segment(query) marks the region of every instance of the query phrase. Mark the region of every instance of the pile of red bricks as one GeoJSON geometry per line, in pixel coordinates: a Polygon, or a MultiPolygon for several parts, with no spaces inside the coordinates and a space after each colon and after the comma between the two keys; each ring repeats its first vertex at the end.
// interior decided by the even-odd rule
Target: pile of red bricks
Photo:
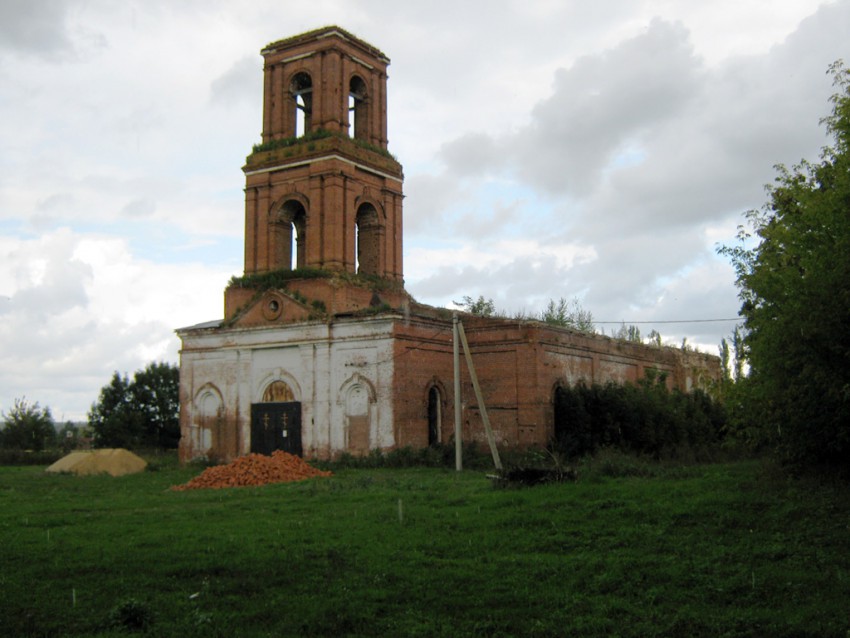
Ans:
{"type": "Polygon", "coordinates": [[[235,487],[260,486],[274,483],[300,481],[310,478],[330,476],[332,472],[319,470],[311,466],[299,457],[277,450],[269,456],[254,453],[239,457],[229,464],[211,467],[185,484],[172,487],[173,490],[208,489],[217,489],[235,487]]]}

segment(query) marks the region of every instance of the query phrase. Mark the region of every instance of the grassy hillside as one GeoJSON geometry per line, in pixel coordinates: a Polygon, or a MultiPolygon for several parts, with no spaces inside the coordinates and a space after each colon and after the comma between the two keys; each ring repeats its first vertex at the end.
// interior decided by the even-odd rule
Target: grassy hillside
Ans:
{"type": "Polygon", "coordinates": [[[121,478],[46,475],[40,467],[0,467],[0,636],[121,635],[133,629],[161,636],[845,636],[850,628],[850,495],[845,487],[779,479],[754,462],[685,467],[648,467],[613,458],[585,467],[578,482],[519,489],[495,489],[482,472],[423,469],[343,470],[333,477],[260,488],[175,492],[168,489],[198,473],[198,468],[167,467],[121,478]]]}

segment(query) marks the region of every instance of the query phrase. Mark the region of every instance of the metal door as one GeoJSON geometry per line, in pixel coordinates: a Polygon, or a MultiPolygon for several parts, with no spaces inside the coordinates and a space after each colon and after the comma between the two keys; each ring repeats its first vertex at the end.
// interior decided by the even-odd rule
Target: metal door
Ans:
{"type": "Polygon", "coordinates": [[[260,403],[252,404],[251,411],[251,452],[259,453],[267,455],[278,449],[299,456],[303,454],[301,435],[301,402],[275,402],[273,403],[260,403]]]}

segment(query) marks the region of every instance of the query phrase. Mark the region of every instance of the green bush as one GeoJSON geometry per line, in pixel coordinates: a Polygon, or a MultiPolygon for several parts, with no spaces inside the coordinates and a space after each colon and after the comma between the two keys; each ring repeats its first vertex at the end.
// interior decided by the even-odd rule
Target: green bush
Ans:
{"type": "Polygon", "coordinates": [[[656,459],[667,458],[687,458],[695,460],[709,456],[711,448],[720,446],[725,429],[726,419],[724,407],[705,393],[698,390],[688,393],[667,390],[664,378],[649,375],[641,383],[620,385],[615,383],[586,385],[581,383],[571,388],[558,388],[555,400],[555,436],[552,446],[559,454],[571,459],[592,454],[603,448],[612,448],[650,456],[656,459]]]}
{"type": "Polygon", "coordinates": [[[58,449],[50,449],[38,451],[33,451],[18,449],[0,449],[0,465],[13,465],[17,466],[34,465],[50,465],[61,458],[65,455],[63,451],[58,449]]]}
{"type": "MultiPolygon", "coordinates": [[[[454,441],[421,448],[407,446],[387,451],[373,449],[365,456],[356,456],[346,452],[341,453],[332,461],[314,461],[313,464],[324,469],[362,469],[427,467],[434,468],[455,468],[455,452],[454,441]]],[[[481,449],[475,442],[463,444],[462,453],[462,461],[464,469],[492,469],[492,458],[489,451],[481,449]]]]}

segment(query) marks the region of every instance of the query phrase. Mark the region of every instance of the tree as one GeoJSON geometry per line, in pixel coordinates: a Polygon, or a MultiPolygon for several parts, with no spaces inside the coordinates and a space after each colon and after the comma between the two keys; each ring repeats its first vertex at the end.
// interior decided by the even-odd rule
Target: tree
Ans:
{"type": "Polygon", "coordinates": [[[642,343],[642,338],[639,327],[631,324],[627,326],[624,322],[617,330],[612,333],[612,337],[616,339],[629,342],[642,343]]]}
{"type": "Polygon", "coordinates": [[[76,448],[80,434],[77,428],[71,421],[67,421],[58,429],[57,438],[57,443],[66,451],[76,448]]]}
{"type": "Polygon", "coordinates": [[[561,297],[557,302],[553,299],[549,301],[547,306],[540,316],[540,320],[551,325],[561,326],[588,333],[595,333],[595,327],[593,321],[592,313],[582,308],[577,298],[568,301],[566,298],[561,297]]]}
{"type": "Polygon", "coordinates": [[[495,305],[493,299],[485,299],[481,294],[477,300],[469,296],[464,296],[462,302],[452,302],[462,307],[464,311],[470,314],[483,317],[491,317],[496,315],[495,305]]]}
{"type": "Polygon", "coordinates": [[[130,390],[130,383],[127,376],[121,376],[116,370],[113,374],[110,383],[101,389],[98,402],[93,404],[88,416],[88,422],[94,433],[94,443],[96,447],[113,447],[136,448],[141,445],[143,438],[143,428],[141,416],[135,411],[130,390]]]}
{"type": "MultiPolygon", "coordinates": [[[[591,312],[582,308],[577,298],[569,300],[563,297],[556,301],[551,298],[545,309],[539,313],[527,314],[523,312],[518,313],[513,317],[518,320],[537,320],[551,325],[570,328],[582,332],[593,334],[596,330],[591,312]]],[[[464,296],[462,302],[453,302],[462,307],[465,312],[479,317],[507,317],[506,313],[496,309],[494,301],[480,296],[476,300],[469,296],[464,296]]]]}
{"type": "Polygon", "coordinates": [[[662,348],[662,335],[656,329],[652,329],[647,337],[647,344],[658,348],[662,348]]]}
{"type": "Polygon", "coordinates": [[[93,405],[89,414],[89,425],[93,428],[95,443],[99,447],[118,447],[137,448],[141,446],[168,448],[176,447],[180,438],[179,423],[179,370],[176,366],[165,363],[151,363],[146,368],[136,371],[132,383],[126,375],[122,377],[116,370],[109,384],[101,389],[99,400],[93,405]]]}
{"type": "Polygon", "coordinates": [[[54,421],[48,407],[41,408],[38,403],[29,404],[25,398],[15,399],[13,407],[8,414],[2,413],[3,428],[1,433],[3,447],[8,448],[42,451],[56,442],[56,433],[54,421]]]}
{"type": "Polygon", "coordinates": [[[745,392],[741,393],[740,402],[762,444],[766,443],[779,451],[785,460],[798,464],[831,464],[850,472],[850,73],[839,61],[829,68],[838,92],[831,98],[832,114],[822,120],[834,143],[823,150],[820,163],[803,162],[790,168],[777,165],[778,177],[767,189],[769,198],[763,209],[746,212],[747,227],[739,228],[740,245],[719,249],[735,266],[744,323],[742,353],[750,367],[745,392]]]}
{"type": "Polygon", "coordinates": [[[129,388],[134,408],[142,417],[146,442],[159,448],[176,448],[180,437],[179,418],[179,368],[170,364],[153,362],[144,369],[136,372],[132,383],[129,388]]]}

